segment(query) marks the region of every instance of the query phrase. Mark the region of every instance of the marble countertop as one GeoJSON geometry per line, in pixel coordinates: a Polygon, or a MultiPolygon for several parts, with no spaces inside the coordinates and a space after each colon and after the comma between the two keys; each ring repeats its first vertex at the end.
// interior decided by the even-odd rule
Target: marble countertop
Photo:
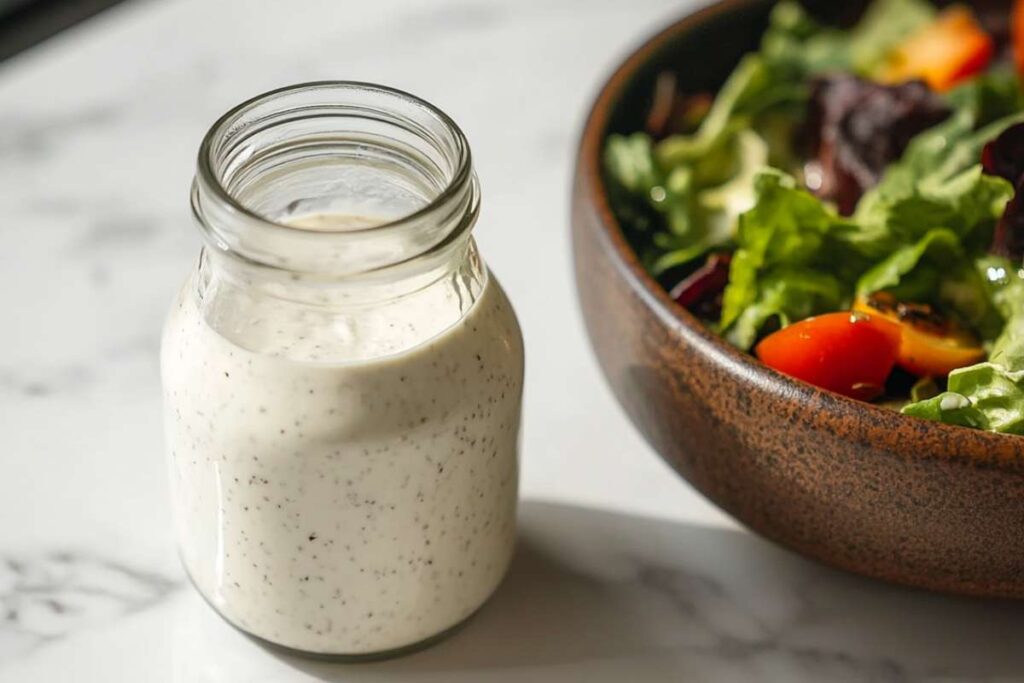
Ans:
{"type": "Polygon", "coordinates": [[[631,45],[688,6],[678,0],[478,0],[250,3],[239,0],[164,0],[128,3],[0,65],[0,265],[0,307],[7,319],[0,337],[0,683],[114,682],[471,681],[1007,681],[1024,680],[1024,605],[945,598],[870,582],[806,562],[745,532],[665,468],[622,415],[601,378],[586,342],[571,282],[567,222],[572,153],[583,117],[601,79],[631,45]],[[525,330],[528,356],[521,543],[510,575],[491,603],[461,632],[429,651],[374,665],[327,665],[283,657],[262,649],[221,622],[187,586],[173,549],[165,484],[157,367],[158,334],[167,305],[199,247],[186,204],[195,150],[208,124],[237,101],[285,83],[332,78],[378,81],[415,92],[438,104],[462,124],[474,148],[486,202],[477,234],[486,257],[515,301],[525,330]]]}

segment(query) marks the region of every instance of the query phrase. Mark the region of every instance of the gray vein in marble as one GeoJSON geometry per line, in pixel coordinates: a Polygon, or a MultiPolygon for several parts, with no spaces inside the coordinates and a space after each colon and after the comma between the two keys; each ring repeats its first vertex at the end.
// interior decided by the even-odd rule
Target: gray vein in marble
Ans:
{"type": "Polygon", "coordinates": [[[432,5],[406,13],[398,24],[398,29],[404,34],[412,34],[420,37],[428,36],[432,39],[446,38],[449,34],[483,30],[500,23],[505,16],[501,8],[493,4],[489,5],[462,3],[432,5]]]}
{"type": "Polygon", "coordinates": [[[356,668],[275,659],[232,631],[191,592],[166,600],[179,584],[169,548],[165,564],[133,560],[140,544],[159,544],[169,520],[158,458],[138,456],[156,449],[160,399],[155,361],[160,317],[199,243],[187,221],[187,178],[202,131],[225,108],[260,90],[311,77],[356,77],[389,82],[435,100],[467,126],[484,175],[487,216],[478,232],[530,329],[543,331],[530,363],[533,386],[524,445],[524,491],[667,515],[719,519],[687,488],[678,484],[630,430],[587,361],[581,328],[564,326],[572,295],[566,287],[567,239],[551,223],[564,220],[575,132],[603,75],[645,33],[688,9],[677,0],[553,0],[353,3],[342,8],[326,0],[261,6],[181,0],[126,11],[107,26],[70,33],[0,76],[6,96],[0,118],[0,156],[7,160],[6,260],[11,324],[0,374],[0,410],[10,423],[1,442],[4,540],[46,549],[91,538],[89,554],[0,554],[0,667],[14,672],[4,681],[207,681],[214,683],[309,681],[451,683],[738,681],[861,683],[1021,681],[1024,663],[1022,606],[944,598],[860,580],[801,560],[746,534],[570,506],[524,503],[523,542],[511,573],[493,601],[463,632],[434,649],[397,661],[356,668]],[[131,401],[130,428],[113,434],[101,416],[122,410],[131,401]],[[122,151],[132,163],[108,158],[108,173],[91,173],[104,150],[122,151]],[[93,495],[74,477],[58,478],[64,469],[92,474],[93,495]],[[572,412],[555,405],[568,385],[575,391],[572,412]],[[22,519],[28,509],[45,512],[45,519],[22,519]],[[99,450],[93,464],[78,442],[99,450]],[[134,566],[159,566],[155,575],[133,571],[134,566]],[[535,263],[538,243],[549,262],[535,263]]]}
{"type": "Polygon", "coordinates": [[[161,229],[161,222],[152,216],[133,214],[124,215],[112,214],[95,219],[72,246],[72,253],[92,252],[112,248],[136,247],[148,245],[159,236],[161,229]]]}
{"type": "Polygon", "coordinates": [[[10,114],[0,116],[0,156],[8,156],[16,157],[20,163],[46,163],[49,159],[49,154],[60,149],[66,136],[77,134],[83,130],[88,130],[114,125],[124,112],[116,103],[46,116],[34,116],[10,114]]]}
{"type": "Polygon", "coordinates": [[[166,598],[180,586],[179,582],[158,574],[130,567],[118,562],[84,553],[59,551],[30,557],[0,556],[0,659],[12,657],[63,637],[69,633],[113,620],[153,606],[166,598]]]}
{"type": "MultiPolygon", "coordinates": [[[[92,361],[78,361],[51,368],[35,369],[20,367],[0,367],[0,393],[7,392],[32,398],[64,393],[88,391],[113,366],[143,360],[155,364],[159,351],[159,333],[153,332],[122,341],[104,348],[92,361]]],[[[106,276],[102,269],[97,276],[101,279],[106,276]]]]}
{"type": "Polygon", "coordinates": [[[1024,613],[1019,606],[930,595],[864,580],[810,563],[745,534],[569,506],[527,501],[523,507],[523,535],[510,574],[494,599],[464,632],[433,650],[372,668],[334,668],[285,658],[290,665],[325,681],[473,680],[460,675],[480,670],[508,672],[494,681],[534,681],[527,672],[517,677],[516,669],[549,672],[595,670],[629,667],[630,662],[659,662],[642,670],[674,671],[676,678],[638,676],[639,681],[685,680],[786,681],[843,683],[970,682],[1005,680],[1024,671],[1024,652],[1007,643],[1005,636],[1024,625],[1024,613]],[[974,626],[968,634],[962,627],[966,622],[974,626]]]}
{"type": "Polygon", "coordinates": [[[770,656],[793,660],[804,668],[838,670],[874,681],[928,680],[944,675],[944,671],[920,671],[911,676],[908,670],[890,657],[860,658],[840,648],[834,649],[802,646],[786,641],[786,624],[771,625],[766,623],[732,599],[726,587],[710,576],[691,573],[679,568],[646,566],[639,560],[637,576],[640,585],[662,596],[692,623],[698,625],[703,633],[713,635],[715,641],[708,647],[696,646],[691,649],[716,658],[737,661],[749,661],[770,656]]]}

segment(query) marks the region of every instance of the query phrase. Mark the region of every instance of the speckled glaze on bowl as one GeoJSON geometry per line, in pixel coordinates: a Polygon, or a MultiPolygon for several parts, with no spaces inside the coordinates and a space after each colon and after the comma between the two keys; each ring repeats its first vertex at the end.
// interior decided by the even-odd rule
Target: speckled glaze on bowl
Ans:
{"type": "MultiPolygon", "coordinates": [[[[755,47],[765,24],[770,3],[753,0],[725,0],[681,20],[649,40],[620,66],[601,91],[587,121],[579,149],[573,195],[572,221],[576,283],[590,338],[602,369],[622,406],[659,454],[706,496],[755,531],[806,556],[860,574],[928,589],[983,596],[1024,597],[1024,437],[1004,436],[918,420],[820,390],[778,374],[728,345],[675,303],[641,267],[610,209],[600,169],[600,150],[608,132],[640,130],[655,76],[665,68],[675,69],[689,89],[710,89],[719,85],[742,53],[755,47]]],[[[819,3],[827,19],[857,13],[854,3],[819,3]]]]}

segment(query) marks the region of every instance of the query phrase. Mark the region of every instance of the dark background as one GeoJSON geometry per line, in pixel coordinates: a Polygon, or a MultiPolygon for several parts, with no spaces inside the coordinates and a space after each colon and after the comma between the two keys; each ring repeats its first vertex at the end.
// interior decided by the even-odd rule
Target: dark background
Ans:
{"type": "Polygon", "coordinates": [[[0,60],[6,59],[59,32],[120,2],[120,0],[0,0],[0,60]]]}

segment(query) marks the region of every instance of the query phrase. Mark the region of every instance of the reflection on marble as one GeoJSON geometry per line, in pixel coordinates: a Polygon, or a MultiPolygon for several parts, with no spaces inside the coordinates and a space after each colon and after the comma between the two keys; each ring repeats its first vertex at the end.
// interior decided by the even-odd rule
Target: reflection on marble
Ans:
{"type": "MultiPolygon", "coordinates": [[[[540,501],[523,504],[521,542],[510,573],[494,598],[464,629],[432,649],[397,660],[363,665],[330,664],[285,656],[261,647],[220,620],[191,589],[171,592],[171,583],[137,578],[138,601],[152,600],[144,610],[95,630],[42,647],[0,672],[0,681],[77,680],[71,675],[86,665],[91,681],[117,682],[236,683],[319,681],[449,683],[563,681],[655,683],[668,680],[832,682],[917,681],[1017,681],[1024,670],[1024,651],[1011,635],[1024,632],[1024,605],[951,598],[874,583],[808,562],[745,533],[540,501]],[[114,652],[121,653],[115,664],[102,659],[114,652]]],[[[123,593],[120,580],[110,590],[123,593]]]]}

